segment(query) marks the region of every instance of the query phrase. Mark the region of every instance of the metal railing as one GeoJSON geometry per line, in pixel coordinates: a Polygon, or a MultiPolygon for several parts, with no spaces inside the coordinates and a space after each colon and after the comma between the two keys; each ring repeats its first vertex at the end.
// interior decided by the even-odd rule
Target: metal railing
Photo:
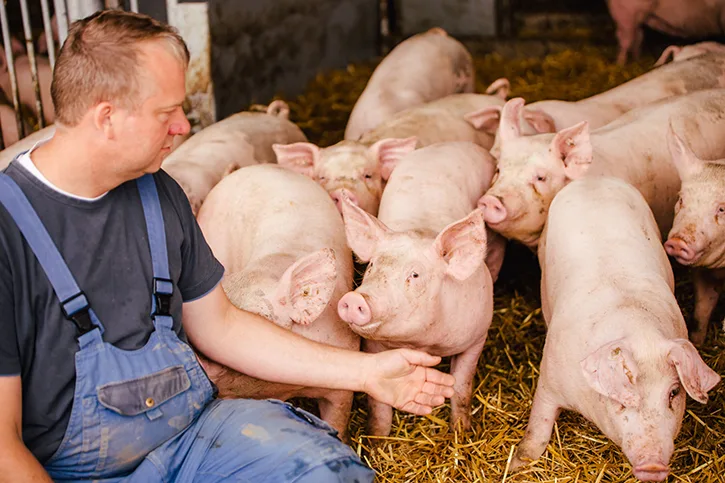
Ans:
{"type": "MultiPolygon", "coordinates": [[[[18,35],[22,33],[27,60],[29,66],[34,98],[35,113],[39,129],[46,127],[38,66],[38,56],[32,32],[31,21],[27,0],[12,0],[19,1],[22,21],[22,32],[17,29],[12,29],[9,23],[5,0],[0,0],[0,24],[7,68],[10,92],[4,92],[15,112],[19,140],[28,135],[23,117],[23,109],[24,105],[21,101],[17,74],[16,61],[24,56],[16,58],[12,45],[12,34],[18,35]]],[[[103,8],[123,8],[123,0],[53,0],[54,18],[57,25],[57,38],[58,46],[62,45],[67,37],[69,25],[74,21],[103,8]]],[[[40,0],[43,28],[47,50],[47,58],[51,71],[54,67],[56,58],[56,41],[54,37],[48,0],[40,0]]],[[[138,13],[138,0],[130,0],[130,10],[138,13]]],[[[7,146],[0,128],[0,150],[7,146]]]]}

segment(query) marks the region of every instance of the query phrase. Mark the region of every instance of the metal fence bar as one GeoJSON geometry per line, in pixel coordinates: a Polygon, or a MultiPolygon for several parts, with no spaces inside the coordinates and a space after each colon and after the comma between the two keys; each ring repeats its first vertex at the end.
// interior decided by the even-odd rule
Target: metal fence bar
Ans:
{"type": "Polygon", "coordinates": [[[67,8],[64,0],[53,0],[55,8],[55,14],[58,28],[59,44],[62,45],[67,37],[68,31],[68,25],[67,8]]]}
{"type": "Polygon", "coordinates": [[[30,22],[27,0],[20,0],[21,12],[22,20],[27,52],[29,61],[34,92],[35,94],[35,102],[37,111],[39,128],[45,127],[45,121],[43,113],[43,108],[40,93],[40,87],[38,71],[30,22]]]}
{"type": "Polygon", "coordinates": [[[5,46],[5,51],[8,71],[10,78],[12,98],[16,116],[16,120],[18,128],[18,134],[20,138],[24,137],[24,132],[20,106],[18,87],[11,39],[6,8],[4,0],[0,0],[0,23],[2,31],[3,42],[5,46]]]}
{"type": "Polygon", "coordinates": [[[138,0],[130,0],[130,10],[133,12],[138,13],[139,11],[138,4],[138,0]]]}
{"type": "Polygon", "coordinates": [[[54,67],[55,61],[55,42],[53,38],[53,35],[50,17],[48,4],[48,0],[41,0],[41,6],[44,29],[46,35],[46,39],[48,54],[49,61],[51,69],[55,68],[54,67]]]}

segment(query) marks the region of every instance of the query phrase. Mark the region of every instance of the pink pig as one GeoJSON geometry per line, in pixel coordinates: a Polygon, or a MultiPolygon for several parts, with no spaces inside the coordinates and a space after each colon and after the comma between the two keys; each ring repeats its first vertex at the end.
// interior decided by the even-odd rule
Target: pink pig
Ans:
{"type": "Polygon", "coordinates": [[[643,29],[644,25],[668,35],[685,38],[718,35],[722,35],[725,22],[725,0],[690,0],[686,2],[681,0],[606,0],[611,15],[617,27],[617,36],[620,50],[617,59],[618,64],[622,65],[626,63],[629,54],[633,55],[635,59],[639,58],[644,34],[643,29]]]}
{"type": "Polygon", "coordinates": [[[415,149],[442,142],[469,141],[487,148],[491,147],[498,119],[493,124],[479,119],[478,113],[487,106],[502,106],[508,93],[509,84],[506,79],[497,79],[487,90],[488,94],[454,94],[423,105],[414,107],[398,113],[365,134],[357,141],[344,140],[330,147],[321,148],[311,143],[299,143],[273,146],[277,155],[278,163],[315,179],[329,192],[340,208],[341,190],[346,189],[351,200],[367,212],[375,215],[385,185],[396,164],[401,158],[415,149]]]}
{"type": "Polygon", "coordinates": [[[709,392],[720,380],[720,376],[707,366],[687,338],[687,329],[674,293],[674,277],[652,213],[643,197],[633,186],[617,177],[581,178],[567,185],[553,201],[538,253],[542,274],[541,284],[542,308],[548,328],[538,381],[525,434],[517,449],[511,467],[515,470],[540,457],[547,447],[555,421],[562,410],[575,411],[591,421],[622,450],[632,465],[634,476],[643,481],[663,481],[669,473],[669,463],[685,409],[685,392],[698,402],[706,404],[709,392]]]}
{"type": "Polygon", "coordinates": [[[461,43],[447,34],[445,30],[436,27],[405,40],[395,47],[376,68],[350,114],[344,136],[344,140],[356,140],[363,134],[389,118],[399,111],[455,93],[473,93],[475,86],[475,73],[471,55],[461,43]]]}
{"type": "MultiPolygon", "coordinates": [[[[725,52],[715,50],[678,62],[663,65],[604,92],[575,102],[556,100],[547,100],[535,102],[525,106],[518,120],[520,134],[525,135],[557,132],[587,120],[590,129],[594,130],[606,125],[632,110],[669,98],[702,90],[725,87],[725,52]]],[[[490,106],[483,112],[478,113],[478,121],[489,125],[498,123],[502,107],[490,106]]],[[[500,155],[501,129],[498,125],[498,129],[491,153],[496,157],[500,155]]]]}
{"type": "Polygon", "coordinates": [[[715,157],[725,156],[725,89],[711,89],[667,99],[633,110],[609,124],[590,133],[586,121],[553,134],[522,136],[517,123],[524,99],[511,99],[504,108],[500,130],[501,148],[497,175],[491,187],[480,202],[489,227],[507,238],[516,240],[533,249],[537,245],[551,201],[567,183],[583,176],[613,175],[628,181],[642,193],[654,213],[664,239],[671,226],[680,180],[667,148],[668,127],[671,119],[679,133],[692,143],[699,154],[715,157]]]}
{"type": "Polygon", "coordinates": [[[208,193],[222,178],[237,169],[251,164],[275,162],[275,157],[271,147],[274,143],[283,142],[306,141],[306,137],[298,127],[287,119],[289,111],[286,103],[278,100],[269,105],[266,112],[241,112],[230,116],[207,127],[192,136],[166,157],[162,166],[182,187],[190,201],[193,212],[197,213],[208,193]]]}
{"type": "MultiPolygon", "coordinates": [[[[475,209],[476,195],[484,189],[493,172],[493,160],[485,149],[470,143],[441,143],[418,150],[402,161],[393,174],[382,198],[379,219],[367,213],[347,199],[343,192],[342,211],[349,245],[360,260],[369,263],[361,285],[355,291],[345,294],[338,303],[339,316],[358,334],[365,338],[364,347],[369,353],[402,347],[417,348],[439,356],[452,356],[451,371],[456,380],[452,408],[451,425],[463,430],[469,428],[472,382],[492,317],[493,306],[492,277],[485,262],[487,251],[487,234],[481,211],[475,209]]],[[[370,409],[368,432],[374,435],[388,435],[392,419],[392,408],[368,397],[370,409]]]]}
{"type": "Polygon", "coordinates": [[[706,161],[697,156],[680,137],[673,133],[668,140],[674,163],[677,168],[682,181],[679,198],[675,207],[673,225],[665,245],[666,252],[675,258],[680,264],[694,268],[695,307],[694,316],[697,325],[690,335],[694,344],[699,345],[704,342],[707,332],[708,323],[719,297],[725,286],[725,223],[725,159],[706,161]]]}
{"type": "MultiPolygon", "coordinates": [[[[270,319],[278,325],[315,341],[350,350],[360,350],[360,338],[337,316],[337,302],[352,286],[352,254],[346,243],[343,222],[332,201],[320,187],[306,177],[272,164],[261,164],[242,168],[223,179],[210,193],[198,216],[199,224],[214,254],[226,269],[221,285],[234,305],[270,319]]],[[[261,381],[200,357],[209,375],[219,388],[221,397],[288,399],[294,397],[314,398],[318,401],[321,417],[338,430],[343,438],[347,437],[347,427],[353,399],[353,392],[307,387],[298,387],[261,381]]]]}

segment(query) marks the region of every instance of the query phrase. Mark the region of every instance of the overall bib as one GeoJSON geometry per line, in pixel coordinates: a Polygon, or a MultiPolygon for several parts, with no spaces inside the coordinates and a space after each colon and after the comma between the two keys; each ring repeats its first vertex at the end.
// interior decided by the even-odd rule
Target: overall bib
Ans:
{"type": "Polygon", "coordinates": [[[343,481],[372,482],[374,473],[363,465],[352,450],[335,438],[335,430],[312,414],[281,401],[215,400],[216,389],[210,382],[189,345],[180,340],[174,331],[168,305],[175,286],[169,274],[165,228],[155,180],[150,174],[137,179],[147,229],[153,267],[151,318],[155,329],[144,346],[136,350],[121,350],[103,340],[103,327],[36,213],[18,185],[7,175],[0,173],[0,200],[15,221],[44,270],[62,306],[63,314],[77,325],[79,349],[75,356],[76,383],[70,419],[64,436],[57,450],[43,467],[55,481],[145,482],[150,481],[188,482],[197,481],[308,481],[312,482],[343,481]]]}

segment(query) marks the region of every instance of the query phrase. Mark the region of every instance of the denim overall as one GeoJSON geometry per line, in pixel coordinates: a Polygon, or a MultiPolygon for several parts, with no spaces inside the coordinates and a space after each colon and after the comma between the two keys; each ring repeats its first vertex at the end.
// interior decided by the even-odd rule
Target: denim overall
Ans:
{"type": "Polygon", "coordinates": [[[71,414],[66,433],[56,452],[43,466],[54,481],[154,482],[230,481],[257,482],[371,482],[374,473],[363,465],[351,449],[336,439],[334,429],[310,413],[280,401],[216,400],[216,388],[211,384],[191,348],[176,336],[168,306],[174,287],[169,274],[165,229],[156,184],[151,174],[137,180],[145,218],[153,266],[152,318],[155,330],[143,348],[129,351],[121,350],[103,340],[103,327],[23,192],[9,176],[0,173],[0,201],[12,216],[44,270],[61,304],[64,315],[77,325],[79,349],[75,356],[76,382],[71,414]]]}

